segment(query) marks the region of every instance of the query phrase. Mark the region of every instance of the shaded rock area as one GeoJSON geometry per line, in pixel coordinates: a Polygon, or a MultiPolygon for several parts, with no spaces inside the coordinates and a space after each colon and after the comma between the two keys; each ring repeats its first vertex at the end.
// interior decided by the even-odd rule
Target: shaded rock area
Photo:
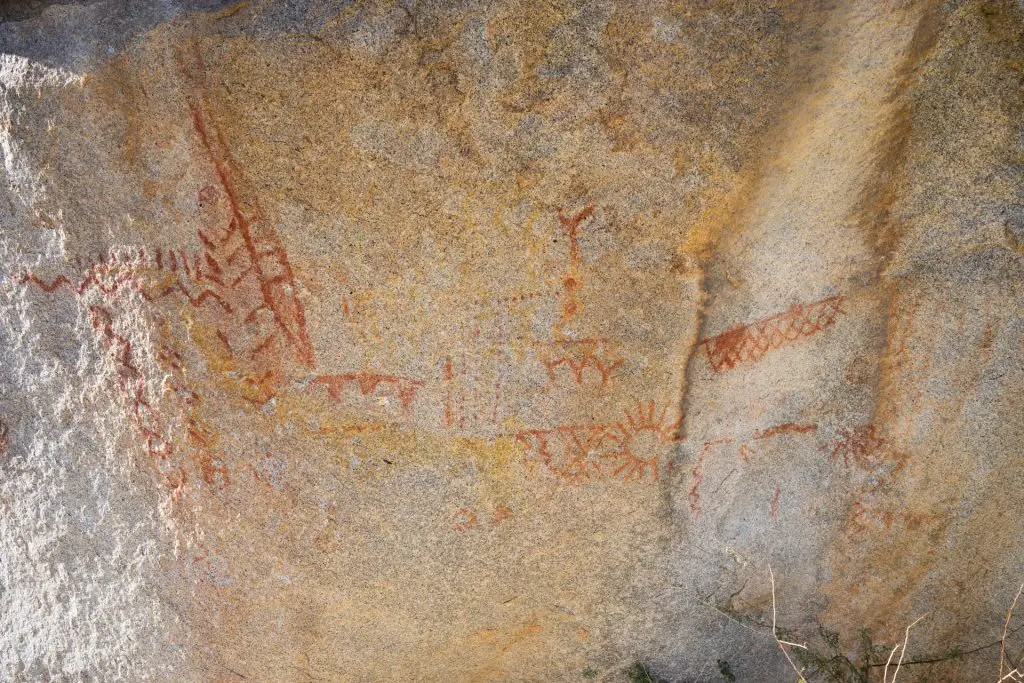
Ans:
{"type": "Polygon", "coordinates": [[[1024,577],[1024,254],[1023,7],[1009,0],[764,0],[336,3],[316,0],[6,2],[0,10],[0,673],[3,680],[346,681],[797,681],[891,681],[885,660],[910,630],[900,681],[999,681],[1024,656],[1024,619],[1006,614],[1024,577]]]}

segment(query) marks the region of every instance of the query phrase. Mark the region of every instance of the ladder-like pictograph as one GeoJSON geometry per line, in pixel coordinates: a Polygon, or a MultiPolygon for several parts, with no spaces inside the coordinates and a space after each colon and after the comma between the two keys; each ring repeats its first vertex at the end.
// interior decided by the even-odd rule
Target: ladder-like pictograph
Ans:
{"type": "Polygon", "coordinates": [[[710,367],[717,372],[733,369],[742,364],[759,362],[770,351],[798,339],[816,334],[833,325],[839,316],[845,312],[841,309],[842,296],[834,296],[806,304],[797,304],[785,311],[746,325],[737,325],[718,335],[702,340],[699,344],[706,352],[710,367]]]}
{"type": "Polygon", "coordinates": [[[210,112],[206,71],[201,54],[194,48],[191,53],[178,56],[182,72],[191,87],[187,97],[194,130],[214,169],[216,182],[200,191],[200,202],[225,201],[230,211],[229,224],[199,230],[198,236],[205,250],[203,256],[206,291],[228,305],[221,331],[229,341],[231,352],[258,361],[269,356],[272,362],[289,354],[309,369],[315,366],[314,352],[307,331],[304,309],[297,296],[295,277],[288,257],[275,230],[265,218],[256,200],[242,202],[235,178],[240,172],[221,131],[210,112]]]}

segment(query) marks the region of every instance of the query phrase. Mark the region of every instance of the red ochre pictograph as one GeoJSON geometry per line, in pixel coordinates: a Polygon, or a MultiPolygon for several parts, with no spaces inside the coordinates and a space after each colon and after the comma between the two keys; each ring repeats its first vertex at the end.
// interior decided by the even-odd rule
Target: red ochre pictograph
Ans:
{"type": "Polygon", "coordinates": [[[79,296],[84,295],[93,288],[107,298],[112,297],[123,288],[134,290],[140,293],[145,300],[152,301],[153,297],[139,282],[137,276],[139,269],[147,266],[150,262],[148,252],[143,248],[131,250],[127,253],[123,250],[110,254],[101,253],[83,262],[82,256],[76,256],[74,261],[81,275],[69,277],[66,273],[48,279],[30,271],[15,276],[15,282],[24,285],[31,285],[48,294],[64,289],[79,296]]]}
{"type": "Polygon", "coordinates": [[[739,324],[718,335],[702,340],[699,344],[706,352],[710,367],[716,372],[732,369],[743,363],[757,363],[770,351],[798,339],[816,334],[832,326],[843,312],[841,306],[843,298],[839,295],[806,304],[798,304],[785,311],[746,325],[739,324]]]}
{"type": "Polygon", "coordinates": [[[689,504],[693,518],[698,518],[702,510],[700,488],[704,481],[704,465],[707,457],[712,448],[719,445],[732,444],[734,441],[730,438],[723,438],[704,442],[702,449],[694,462],[694,466],[691,472],[691,486],[688,492],[689,504]]]}
{"type": "MultiPolygon", "coordinates": [[[[460,432],[467,430],[478,435],[497,436],[502,432],[503,421],[510,416],[507,411],[509,407],[506,379],[503,374],[507,367],[492,362],[496,354],[492,354],[496,347],[486,348],[483,353],[474,353],[471,344],[469,349],[461,348],[456,356],[442,355],[436,361],[436,371],[427,379],[430,385],[437,388],[436,399],[429,405],[420,405],[421,410],[430,411],[447,431],[460,432]]],[[[502,347],[500,354],[507,357],[508,347],[502,347]]]]}
{"type": "Polygon", "coordinates": [[[569,244],[568,265],[566,273],[562,280],[560,321],[555,326],[554,335],[556,340],[564,339],[566,335],[566,326],[582,312],[582,302],[579,295],[581,284],[581,262],[579,240],[579,227],[582,221],[594,215],[594,205],[589,205],[573,216],[564,215],[561,209],[558,210],[558,219],[561,225],[565,229],[569,244]]]}
{"type": "Polygon", "coordinates": [[[551,292],[544,290],[537,290],[535,291],[523,292],[512,294],[501,295],[493,294],[488,294],[476,297],[472,299],[473,304],[480,307],[505,308],[537,300],[548,295],[551,292]]]}
{"type": "Polygon", "coordinates": [[[624,360],[614,353],[607,342],[597,339],[584,339],[582,340],[560,340],[540,345],[544,348],[538,353],[551,381],[556,381],[560,372],[569,371],[577,385],[584,385],[588,369],[599,378],[601,387],[606,386],[614,371],[624,364],[624,360]]]}
{"type": "Polygon", "coordinates": [[[886,439],[880,436],[875,425],[869,423],[838,429],[835,437],[825,445],[831,460],[855,472],[861,471],[865,477],[859,494],[852,505],[847,529],[854,533],[866,531],[870,526],[877,530],[889,531],[895,521],[899,520],[909,528],[913,528],[925,521],[927,517],[886,507],[889,496],[882,495],[897,479],[908,463],[908,458],[905,454],[895,453],[890,449],[886,439]]]}
{"type": "Polygon", "coordinates": [[[473,507],[464,507],[457,510],[453,519],[452,526],[455,531],[463,534],[474,528],[483,527],[485,520],[488,526],[495,527],[500,526],[507,521],[515,518],[514,510],[503,504],[499,504],[494,507],[489,516],[485,518],[484,513],[473,507]]]}
{"type": "Polygon", "coordinates": [[[244,327],[255,328],[254,339],[246,345],[248,354],[253,357],[272,351],[280,355],[289,350],[303,366],[315,367],[314,353],[306,328],[305,312],[297,296],[295,279],[289,259],[276,233],[255,202],[243,208],[234,176],[238,169],[223,135],[209,111],[205,67],[200,53],[195,49],[190,59],[182,58],[182,72],[193,87],[187,98],[194,130],[215,171],[217,183],[201,189],[198,199],[201,205],[215,204],[222,196],[230,211],[230,219],[227,225],[199,231],[198,235],[205,248],[203,256],[208,279],[212,274],[217,288],[207,290],[225,301],[244,327]]]}
{"type": "Polygon", "coordinates": [[[873,470],[877,465],[880,459],[880,453],[886,443],[884,439],[878,436],[875,425],[871,424],[864,424],[838,430],[834,439],[829,442],[828,446],[831,450],[830,457],[834,462],[841,458],[845,467],[851,463],[867,471],[873,470]]]}
{"type": "Polygon", "coordinates": [[[762,440],[772,438],[781,434],[792,433],[800,434],[812,432],[818,429],[818,425],[813,423],[801,424],[787,422],[764,429],[756,431],[753,438],[756,440],[762,440]]]}
{"type": "Polygon", "coordinates": [[[741,444],[738,453],[739,458],[746,464],[749,464],[752,452],[756,453],[753,442],[765,440],[786,434],[804,434],[818,430],[818,425],[813,423],[803,424],[789,422],[777,425],[764,429],[755,432],[751,441],[741,444]]]}
{"type": "Polygon", "coordinates": [[[558,208],[558,220],[566,235],[569,245],[566,270],[556,295],[559,299],[559,318],[552,330],[553,341],[547,342],[538,342],[540,359],[544,366],[551,381],[556,382],[564,375],[571,377],[577,385],[583,386],[589,374],[599,379],[601,388],[606,387],[614,371],[625,363],[606,340],[594,338],[574,339],[568,327],[582,313],[582,261],[580,252],[579,229],[583,221],[594,216],[594,205],[589,205],[571,217],[558,208]]]}
{"type": "MultiPolygon", "coordinates": [[[[120,391],[129,401],[129,414],[139,434],[143,439],[146,452],[161,461],[166,461],[176,450],[161,414],[146,398],[147,387],[146,378],[137,366],[131,341],[115,331],[113,314],[108,307],[94,305],[89,307],[93,328],[113,358],[120,391]]],[[[223,489],[230,481],[227,465],[217,457],[213,449],[217,439],[215,432],[195,415],[195,408],[204,400],[198,393],[182,385],[184,359],[169,343],[163,342],[157,350],[156,357],[170,373],[168,380],[172,395],[185,409],[184,417],[186,450],[196,466],[201,479],[210,485],[223,489]]],[[[179,500],[190,478],[182,461],[166,473],[166,485],[172,490],[172,499],[179,500]]]]}
{"type": "Polygon", "coordinates": [[[510,519],[514,519],[515,515],[512,509],[505,505],[499,504],[494,509],[491,515],[491,522],[496,525],[500,525],[510,519]]]}
{"type": "Polygon", "coordinates": [[[455,426],[456,422],[455,412],[456,406],[455,397],[452,384],[454,376],[452,360],[450,356],[443,356],[443,369],[444,397],[443,417],[445,426],[451,428],[455,426]]]}
{"type": "MultiPolygon", "coordinates": [[[[871,521],[888,531],[895,520],[899,519],[909,524],[919,524],[922,520],[902,513],[876,509],[875,500],[883,489],[894,481],[907,464],[907,456],[889,452],[886,440],[879,435],[876,427],[870,423],[837,429],[835,437],[823,446],[832,461],[842,462],[842,466],[866,473],[868,480],[862,492],[853,503],[849,526],[852,531],[863,531],[871,521]]],[[[689,505],[694,518],[698,518],[703,510],[701,489],[705,479],[704,469],[708,457],[715,448],[738,443],[733,437],[707,440],[696,457],[690,474],[689,505]]],[[[751,455],[756,453],[755,442],[787,435],[807,434],[819,430],[818,424],[788,422],[755,431],[752,438],[739,444],[738,457],[744,464],[749,464],[751,455]]],[[[777,485],[769,506],[769,515],[776,519],[780,509],[781,488],[777,485]]]]}
{"type": "Polygon", "coordinates": [[[240,173],[224,138],[207,106],[206,79],[201,57],[197,54],[182,70],[193,90],[187,95],[193,129],[201,149],[211,163],[216,180],[198,191],[198,204],[214,224],[201,227],[196,234],[202,248],[195,252],[172,248],[129,248],[91,258],[74,258],[82,276],[63,274],[48,278],[29,271],[15,280],[50,294],[62,289],[82,297],[96,290],[108,300],[123,290],[135,291],[148,302],[179,298],[198,311],[238,373],[245,400],[261,406],[273,396],[284,373],[283,363],[292,358],[308,369],[315,366],[314,354],[306,328],[305,313],[297,295],[295,278],[290,261],[274,229],[263,217],[257,202],[243,203],[235,177],[240,173]]]}
{"type": "MultiPolygon", "coordinates": [[[[785,435],[807,434],[818,430],[818,425],[814,423],[802,423],[787,422],[756,430],[748,440],[739,443],[737,457],[745,464],[749,464],[751,456],[757,454],[755,442],[772,439],[785,435]]],[[[691,471],[691,484],[688,491],[689,505],[694,518],[698,518],[703,509],[701,488],[705,478],[704,469],[706,461],[712,450],[719,446],[736,444],[740,440],[728,437],[705,441],[700,452],[694,460],[694,465],[691,471]]],[[[768,510],[773,518],[778,514],[781,491],[777,487],[768,510]]]]}
{"type": "MultiPolygon", "coordinates": [[[[205,316],[204,320],[214,329],[227,357],[235,359],[244,371],[241,381],[246,399],[261,406],[275,393],[275,385],[281,375],[280,334],[275,333],[271,317],[259,302],[255,306],[251,303],[261,295],[246,281],[252,270],[242,267],[240,259],[228,257],[229,265],[221,268],[209,251],[191,255],[182,250],[137,248],[130,251],[101,256],[88,262],[84,274],[77,277],[61,274],[51,279],[29,272],[16,277],[16,282],[34,287],[48,294],[67,291],[79,297],[87,297],[97,291],[107,303],[126,290],[136,292],[146,301],[152,303],[179,297],[205,316]]],[[[82,267],[82,259],[76,256],[75,263],[82,267]]]]}
{"type": "Polygon", "coordinates": [[[221,489],[226,488],[230,483],[230,474],[226,463],[216,455],[215,446],[218,438],[214,430],[194,414],[190,414],[186,420],[187,439],[192,451],[192,458],[199,471],[202,479],[207,484],[221,489]]]}
{"type": "Polygon", "coordinates": [[[616,477],[620,476],[626,481],[642,481],[649,472],[653,482],[658,480],[661,461],[668,451],[670,445],[680,441],[678,434],[681,423],[681,418],[672,423],[667,420],[668,407],[664,407],[656,414],[655,401],[649,401],[638,406],[634,412],[627,412],[625,421],[617,423],[605,435],[605,443],[611,447],[610,457],[617,465],[611,474],[616,477]]]}
{"type": "Polygon", "coordinates": [[[403,411],[409,410],[418,390],[425,385],[423,381],[395,375],[388,375],[369,372],[323,375],[318,376],[313,380],[313,384],[326,386],[330,398],[337,402],[341,402],[347,389],[355,388],[363,397],[377,395],[378,389],[383,386],[392,388],[400,403],[403,411]]]}
{"type": "Polygon", "coordinates": [[[315,367],[314,352],[307,333],[304,310],[298,298],[294,273],[286,252],[256,203],[243,205],[234,176],[239,172],[230,151],[207,106],[206,81],[201,57],[197,54],[183,72],[193,87],[187,98],[194,131],[202,149],[212,165],[217,181],[198,190],[198,206],[207,210],[223,204],[228,213],[222,224],[201,227],[196,234],[203,248],[195,254],[178,249],[133,250],[126,258],[101,254],[79,279],[62,274],[50,280],[29,272],[16,279],[23,284],[31,284],[49,294],[62,287],[81,296],[94,288],[109,298],[124,287],[136,291],[148,302],[179,296],[194,308],[206,310],[206,321],[214,328],[226,355],[238,362],[250,390],[256,388],[255,403],[262,404],[273,395],[285,358],[293,358],[306,368],[315,367]],[[139,278],[142,270],[157,274],[156,278],[139,278]]]}
{"type": "Polygon", "coordinates": [[[461,508],[456,512],[453,524],[453,528],[460,533],[464,533],[470,529],[479,525],[479,521],[478,516],[475,510],[471,508],[461,508]]]}
{"type": "MultiPolygon", "coordinates": [[[[172,492],[172,500],[179,500],[191,478],[185,462],[173,463],[166,460],[176,450],[187,453],[195,467],[197,478],[216,488],[226,488],[230,481],[228,466],[216,451],[216,432],[197,416],[194,409],[203,399],[198,393],[186,387],[184,376],[185,359],[166,339],[156,350],[156,359],[170,374],[169,380],[173,394],[184,408],[181,448],[175,449],[163,418],[147,396],[147,380],[137,364],[131,340],[116,331],[117,300],[122,292],[133,291],[149,302],[180,296],[192,307],[211,310],[209,319],[217,328],[217,336],[231,357],[245,343],[229,342],[231,313],[246,312],[246,297],[237,295],[252,267],[237,266],[235,274],[230,268],[245,262],[240,256],[228,256],[229,268],[220,267],[210,250],[190,254],[180,249],[117,248],[117,250],[94,257],[76,256],[72,261],[83,274],[77,277],[63,274],[47,279],[29,271],[15,280],[48,293],[67,291],[90,302],[96,299],[87,297],[94,291],[102,295],[102,305],[89,305],[92,327],[113,358],[119,391],[129,400],[129,416],[141,438],[146,452],[166,464],[160,467],[172,492]]],[[[256,388],[258,397],[242,396],[260,405],[273,393],[273,384],[279,372],[270,361],[271,369],[263,371],[251,365],[240,381],[246,388],[256,388]]],[[[209,186],[200,191],[200,200],[208,203],[216,199],[220,190],[209,186]]],[[[155,322],[163,319],[158,308],[151,308],[155,322]]],[[[260,353],[259,344],[254,344],[252,354],[260,353]]]]}
{"type": "Polygon", "coordinates": [[[591,425],[568,425],[547,429],[526,430],[516,435],[516,440],[525,445],[535,461],[539,460],[551,474],[567,483],[580,483],[601,478],[604,473],[598,448],[609,427],[605,425],[589,424],[591,425]]]}
{"type": "Polygon", "coordinates": [[[182,251],[167,250],[166,255],[162,248],[158,248],[151,269],[167,274],[158,279],[157,285],[147,294],[150,300],[161,299],[174,295],[179,295],[193,307],[198,308],[207,304],[214,308],[217,315],[230,315],[233,311],[233,307],[227,299],[223,290],[222,271],[208,253],[188,255],[182,251]]]}
{"type": "Polygon", "coordinates": [[[61,274],[48,280],[31,271],[17,276],[14,280],[20,284],[31,284],[46,293],[53,293],[62,288],[81,297],[92,289],[109,298],[118,293],[122,288],[136,291],[147,301],[152,302],[178,293],[191,305],[197,308],[211,302],[223,313],[231,313],[232,307],[211,285],[220,284],[219,271],[211,269],[206,254],[187,254],[182,250],[166,250],[159,248],[152,252],[141,246],[126,253],[101,254],[94,260],[84,263],[79,255],[73,260],[79,268],[85,268],[84,275],[74,278],[61,274]],[[145,270],[172,274],[159,277],[154,283],[144,284],[141,275],[145,270]]]}
{"type": "Polygon", "coordinates": [[[226,490],[231,482],[229,466],[222,449],[218,444],[219,438],[216,428],[201,416],[205,401],[204,397],[190,385],[185,358],[175,346],[177,341],[165,318],[156,312],[153,319],[158,333],[163,340],[157,350],[156,356],[164,372],[164,382],[170,407],[176,411],[175,422],[182,425],[180,438],[175,441],[179,445],[178,452],[186,454],[188,461],[181,458],[176,461],[177,471],[167,475],[169,485],[174,489],[174,495],[180,497],[189,481],[203,482],[213,490],[226,490]]]}
{"type": "Polygon", "coordinates": [[[549,429],[525,430],[516,435],[516,439],[527,447],[530,461],[542,464],[549,473],[565,483],[576,484],[603,479],[620,479],[627,482],[649,480],[653,482],[658,481],[661,468],[669,466],[668,458],[674,444],[680,440],[678,436],[679,420],[669,422],[666,407],[658,411],[653,401],[639,404],[633,411],[627,411],[622,421],[610,424],[565,425],[549,429]]]}
{"type": "Polygon", "coordinates": [[[146,452],[154,457],[165,458],[173,451],[171,443],[166,437],[159,413],[153,409],[146,397],[146,382],[143,374],[136,365],[131,341],[113,330],[113,317],[109,309],[97,305],[89,306],[92,326],[113,359],[120,391],[128,400],[130,405],[129,412],[138,432],[143,437],[146,452]]]}

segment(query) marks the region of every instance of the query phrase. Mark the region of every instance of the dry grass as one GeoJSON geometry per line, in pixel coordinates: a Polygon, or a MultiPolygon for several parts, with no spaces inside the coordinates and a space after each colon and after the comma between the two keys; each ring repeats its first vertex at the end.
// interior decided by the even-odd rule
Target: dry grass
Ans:
{"type": "MultiPolygon", "coordinates": [[[[1012,670],[1006,660],[1006,641],[1015,608],[1024,590],[1024,584],[1021,584],[1007,612],[1001,637],[998,643],[1000,647],[999,670],[996,683],[1024,683],[1024,674],[1021,670],[1021,662],[1012,670]]],[[[772,614],[772,635],[787,661],[797,676],[797,683],[808,683],[803,669],[799,668],[786,647],[794,647],[809,651],[806,645],[783,640],[778,636],[777,621],[776,591],[774,573],[769,564],[768,569],[771,586],[772,614]]],[[[895,683],[905,659],[909,642],[910,630],[928,615],[925,614],[915,620],[906,627],[903,641],[895,645],[890,652],[882,673],[882,683],[895,683]],[[890,670],[898,650],[900,656],[896,661],[890,678],[890,670]]]]}
{"type": "Polygon", "coordinates": [[[909,635],[910,629],[923,619],[927,615],[923,615],[907,626],[905,633],[905,638],[902,645],[898,644],[891,651],[889,657],[883,670],[883,679],[882,683],[895,683],[897,677],[905,655],[909,639],[909,635]],[[891,679],[888,679],[889,667],[896,650],[900,650],[900,656],[891,679]]]}
{"type": "Polygon", "coordinates": [[[791,666],[798,676],[798,683],[806,683],[802,670],[798,668],[786,649],[786,645],[803,649],[807,649],[806,645],[803,645],[782,640],[777,636],[776,617],[776,602],[774,574],[769,563],[768,567],[771,584],[772,606],[772,635],[791,666]]]}
{"type": "Polygon", "coordinates": [[[1011,621],[1013,612],[1019,598],[1024,588],[1024,584],[1022,584],[1015,596],[1007,613],[1004,623],[1004,627],[1000,643],[1000,652],[999,677],[997,683],[1002,683],[1005,681],[1010,681],[1018,683],[1024,683],[1024,675],[1020,672],[1019,667],[1013,669],[1004,675],[1004,668],[1009,666],[1005,662],[1005,643],[1009,626],[1011,621]]]}

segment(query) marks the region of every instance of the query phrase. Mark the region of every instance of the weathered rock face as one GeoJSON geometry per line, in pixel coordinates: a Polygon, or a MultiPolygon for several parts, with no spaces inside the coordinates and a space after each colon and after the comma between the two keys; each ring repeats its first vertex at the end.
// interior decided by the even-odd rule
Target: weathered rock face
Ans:
{"type": "MultiPolygon", "coordinates": [[[[0,30],[0,150],[4,166],[0,223],[0,672],[11,680],[628,680],[631,671],[670,681],[783,681],[797,678],[772,635],[773,616],[807,680],[881,681],[886,656],[916,617],[900,680],[997,681],[1005,614],[1024,575],[1023,398],[1022,8],[1011,2],[468,2],[464,3],[168,2],[8,3],[0,30]]],[[[1021,638],[1011,635],[1005,654],[1020,657],[1021,638]]]]}

